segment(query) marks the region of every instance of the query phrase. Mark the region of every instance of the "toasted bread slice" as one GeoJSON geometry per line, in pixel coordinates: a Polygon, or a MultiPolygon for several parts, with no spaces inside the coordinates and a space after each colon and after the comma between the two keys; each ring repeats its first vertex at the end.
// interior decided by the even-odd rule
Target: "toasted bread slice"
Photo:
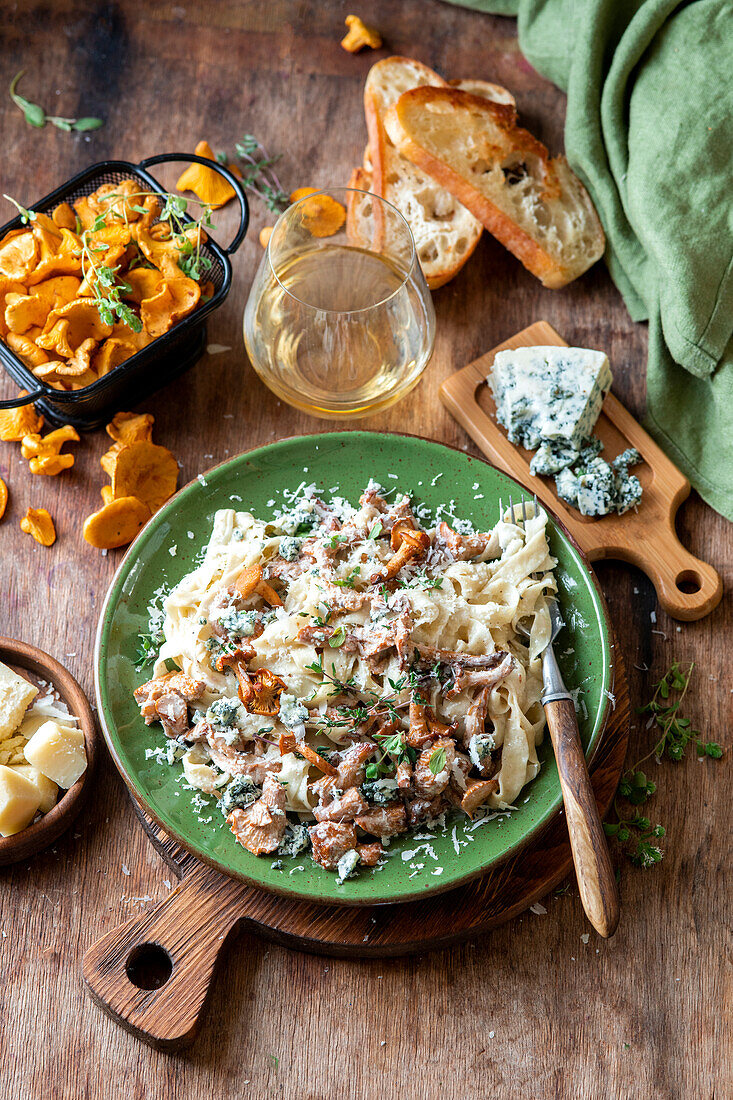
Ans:
{"type": "Polygon", "coordinates": [[[525,130],[517,127],[514,109],[453,88],[423,87],[404,93],[385,115],[385,130],[401,154],[450,192],[547,287],[560,288],[579,276],[602,256],[605,245],[603,230],[588,193],[562,157],[550,158],[545,147],[525,130]]]}
{"type": "Polygon", "coordinates": [[[516,108],[516,102],[514,96],[503,86],[479,79],[449,80],[449,86],[490,100],[516,108]]]}
{"type": "MultiPolygon", "coordinates": [[[[393,57],[378,62],[370,69],[365,85],[364,102],[369,142],[364,158],[363,168],[354,170],[349,185],[380,195],[399,209],[411,227],[419,260],[429,286],[433,289],[443,285],[458,272],[476,247],[482,231],[480,222],[445,189],[399,154],[385,132],[383,122],[387,109],[404,91],[421,86],[447,87],[446,82],[428,67],[409,58],[393,57]]],[[[347,229],[352,239],[382,247],[384,228],[378,208],[365,196],[362,200],[355,196],[349,204],[347,229]],[[374,236],[367,241],[365,235],[368,231],[374,236]]]]}

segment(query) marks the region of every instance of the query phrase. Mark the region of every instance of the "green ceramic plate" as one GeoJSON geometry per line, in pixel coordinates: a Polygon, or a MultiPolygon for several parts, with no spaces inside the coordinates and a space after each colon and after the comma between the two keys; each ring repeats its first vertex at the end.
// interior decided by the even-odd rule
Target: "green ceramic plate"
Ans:
{"type": "MultiPolygon", "coordinates": [[[[139,633],[148,631],[149,607],[193,568],[208,539],[216,509],[234,507],[267,517],[282,491],[313,482],[321,489],[342,494],[355,503],[369,478],[409,490],[432,509],[444,504],[485,530],[498,520],[498,500],[521,492],[519,485],[484,462],[439,444],[409,436],[350,431],[287,439],[235,457],[186,486],[154,516],[127,553],[110,587],[99,624],[96,660],[96,686],[98,709],[107,743],[123,778],[151,815],[192,853],[226,873],[271,891],[311,901],[346,904],[373,904],[409,900],[451,888],[507,858],[547,824],[561,806],[561,790],[548,737],[540,750],[541,774],[520,794],[515,811],[478,825],[456,818],[445,834],[426,838],[426,829],[393,842],[385,866],[361,873],[339,886],[334,875],[313,863],[309,855],[284,859],[282,870],[273,869],[271,858],[257,858],[236,843],[213,799],[203,795],[195,806],[181,782],[181,765],[160,765],[146,753],[166,741],[161,729],[143,724],[132,691],[148,677],[134,668],[139,633]]],[[[562,528],[551,523],[551,550],[559,563],[557,573],[566,626],[556,647],[569,689],[579,689],[581,735],[589,755],[597,745],[606,720],[613,676],[611,633],[604,602],[588,564],[562,528]]]]}

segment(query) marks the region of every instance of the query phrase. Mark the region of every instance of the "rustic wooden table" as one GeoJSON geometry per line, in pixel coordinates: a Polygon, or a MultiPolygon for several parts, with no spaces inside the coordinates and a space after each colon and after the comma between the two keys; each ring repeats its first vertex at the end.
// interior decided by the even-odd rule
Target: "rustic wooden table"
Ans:
{"type": "MultiPolygon", "coordinates": [[[[171,876],[137,823],[121,782],[105,753],[93,798],[71,833],[31,863],[0,869],[0,1074],[2,1098],[79,1097],[397,1097],[721,1097],[725,1094],[724,931],[728,911],[724,870],[729,800],[723,760],[650,766],[658,789],[649,813],[667,826],[664,863],[644,873],[621,861],[622,923],[613,941],[580,938],[588,930],[575,889],[546,899],[546,914],[526,913],[480,942],[421,957],[370,962],[318,959],[241,936],[229,954],[196,1046],[182,1056],[158,1053],[140,1044],[106,1018],[84,994],[80,973],[81,954],[106,930],[165,895],[171,876]]],[[[331,0],[103,4],[5,0],[0,28],[0,88],[24,67],[26,94],[64,115],[101,114],[107,125],[89,137],[29,128],[6,97],[2,102],[2,190],[29,204],[90,161],[191,148],[202,138],[223,149],[249,131],[281,155],[285,188],[344,183],[364,150],[361,86],[374,54],[351,56],[338,47],[348,6],[331,0]]],[[[535,319],[546,318],[572,343],[606,349],[613,363],[616,393],[640,416],[644,400],[645,328],[631,322],[602,265],[564,291],[546,291],[492,239],[485,237],[463,273],[435,296],[439,332],[433,360],[420,386],[401,406],[362,424],[383,431],[406,429],[475,450],[438,402],[438,386],[451,372],[535,319]]],[[[79,444],[75,469],[57,478],[33,478],[15,445],[0,444],[0,470],[12,496],[0,533],[0,632],[35,643],[66,663],[92,697],[92,651],[97,615],[120,554],[101,556],[81,540],[81,518],[99,506],[100,458],[108,437],[98,432],[79,444]],[[59,539],[51,550],[38,546],[17,527],[28,504],[47,507],[56,519],[59,539]]],[[[156,436],[182,460],[182,482],[241,449],[325,426],[278,403],[254,376],[243,353],[240,318],[260,252],[256,233],[273,217],[254,199],[250,237],[236,259],[233,293],[210,325],[209,340],[228,346],[145,405],[156,416],[156,436]]],[[[565,99],[518,54],[515,21],[470,13],[428,0],[380,1],[356,9],[381,28],[389,51],[418,57],[447,75],[486,77],[512,88],[525,123],[554,149],[561,149],[565,99]]],[[[629,673],[632,704],[648,699],[651,684],[674,660],[698,662],[688,712],[707,737],[727,742],[730,726],[729,604],[697,624],[676,624],[658,611],[650,583],[631,568],[611,562],[598,567],[629,673]]],[[[730,527],[694,496],[679,513],[680,535],[694,553],[730,571],[730,527]]],[[[629,751],[634,759],[648,748],[650,735],[636,718],[629,751]]],[[[221,240],[231,233],[235,212],[217,215],[221,240]]]]}

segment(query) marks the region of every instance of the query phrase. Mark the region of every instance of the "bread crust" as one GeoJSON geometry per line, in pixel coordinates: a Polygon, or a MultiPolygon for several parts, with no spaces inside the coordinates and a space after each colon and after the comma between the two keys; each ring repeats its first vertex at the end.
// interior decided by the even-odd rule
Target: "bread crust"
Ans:
{"type": "Polygon", "coordinates": [[[527,131],[516,126],[516,113],[511,105],[495,103],[458,89],[422,87],[406,92],[390,107],[385,119],[385,129],[402,155],[448,190],[506,247],[549,288],[559,289],[578,276],[602,255],[605,238],[592,202],[577,177],[572,176],[564,157],[550,158],[546,148],[527,131]],[[498,166],[508,154],[534,157],[543,169],[542,200],[559,200],[564,192],[558,168],[570,175],[577,186],[575,197],[583,202],[593,245],[591,255],[573,264],[566,264],[554,256],[474,184],[444,160],[428,150],[410,135],[408,112],[428,112],[436,103],[443,111],[474,109],[486,116],[499,131],[503,143],[483,150],[488,160],[493,157],[498,166]]]}
{"type": "MultiPolygon", "coordinates": [[[[388,84],[390,71],[396,66],[406,66],[417,71],[417,76],[425,81],[425,86],[447,88],[447,82],[430,68],[415,60],[397,55],[378,61],[370,70],[365,83],[364,94],[364,109],[368,135],[368,152],[364,155],[363,169],[355,169],[351,178],[360,181],[349,185],[364,190],[368,190],[389,201],[387,179],[389,151],[389,140],[384,128],[384,115],[389,104],[384,103],[380,88],[382,81],[388,84]]],[[[456,262],[425,275],[430,289],[437,289],[454,277],[473,253],[480,237],[480,232],[474,232],[474,239],[470,241],[456,262]]],[[[384,238],[384,227],[380,208],[376,206],[374,222],[375,228],[373,246],[377,247],[384,238]]],[[[349,204],[351,219],[347,224],[349,235],[362,236],[357,232],[358,204],[354,201],[349,204]]]]}
{"type": "MultiPolygon", "coordinates": [[[[347,234],[351,241],[364,244],[370,243],[375,248],[374,241],[365,243],[359,223],[359,204],[361,200],[358,195],[354,194],[354,190],[376,193],[373,186],[370,173],[363,167],[357,167],[352,170],[347,186],[351,191],[347,200],[347,220],[346,224],[347,234]]],[[[473,253],[478,244],[480,237],[478,234],[457,267],[453,265],[440,271],[435,271],[429,276],[425,276],[427,284],[430,290],[436,290],[443,286],[453,278],[473,253]]]]}
{"type": "Polygon", "coordinates": [[[510,105],[516,110],[516,102],[512,93],[502,86],[494,83],[478,79],[461,79],[448,81],[449,86],[472,94],[478,95],[495,102],[510,105]]]}

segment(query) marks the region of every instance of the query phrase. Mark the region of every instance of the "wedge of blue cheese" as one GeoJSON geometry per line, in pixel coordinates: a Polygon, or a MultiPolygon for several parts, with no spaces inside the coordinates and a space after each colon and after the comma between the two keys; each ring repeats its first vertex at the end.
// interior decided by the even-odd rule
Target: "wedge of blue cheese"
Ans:
{"type": "Polygon", "coordinates": [[[611,387],[612,376],[608,360],[604,353],[588,349],[538,346],[509,350],[497,353],[488,381],[495,399],[497,420],[506,428],[510,441],[533,451],[548,443],[540,461],[547,461],[563,447],[561,459],[567,467],[576,459],[586,440],[591,436],[605,397],[611,387]]]}

